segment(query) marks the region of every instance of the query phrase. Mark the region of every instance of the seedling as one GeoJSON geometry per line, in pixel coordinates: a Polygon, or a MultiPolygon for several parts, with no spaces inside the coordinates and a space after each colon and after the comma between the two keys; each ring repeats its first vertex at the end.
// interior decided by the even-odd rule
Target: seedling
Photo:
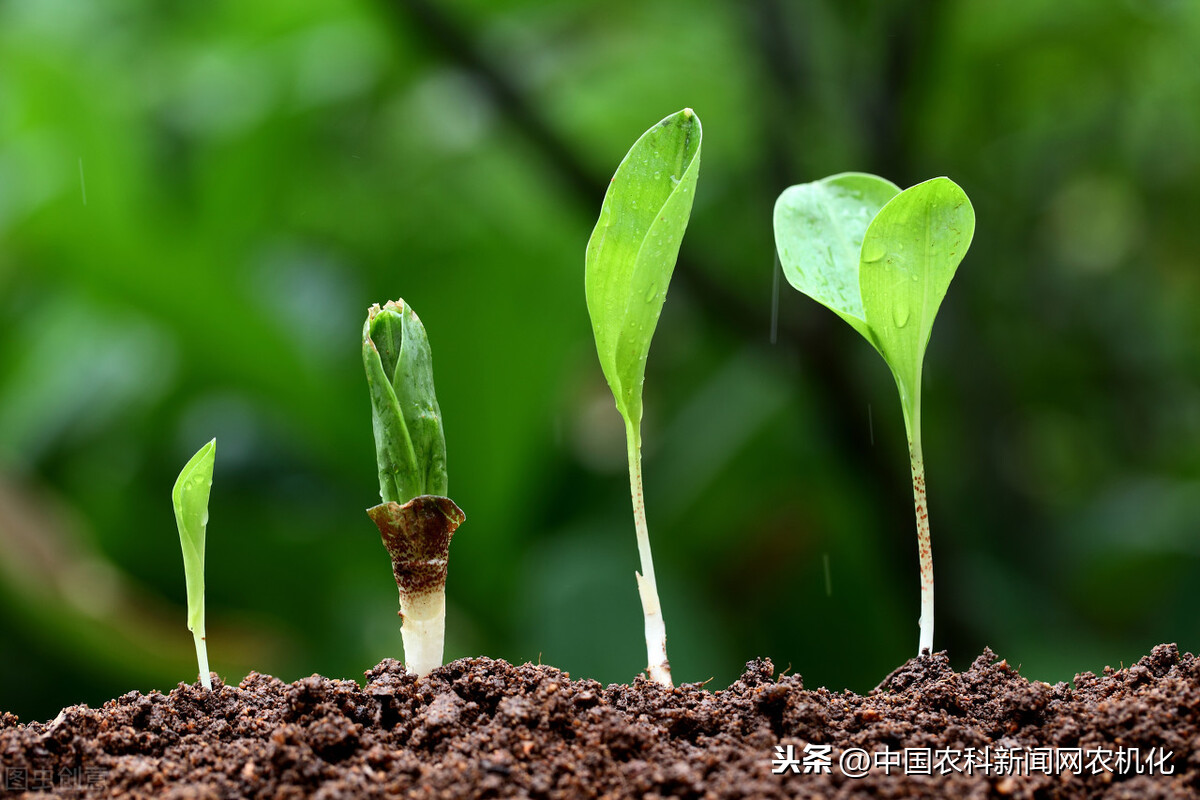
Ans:
{"type": "Polygon", "coordinates": [[[449,542],[454,532],[466,516],[448,497],[445,443],[440,410],[435,396],[430,349],[426,333],[416,313],[402,300],[371,306],[363,330],[363,356],[370,396],[382,503],[366,511],[379,530],[392,561],[393,573],[399,590],[402,640],[407,667],[419,677],[442,665],[444,648],[445,597],[449,542]]]}
{"type": "Polygon", "coordinates": [[[778,199],[773,213],[776,244],[785,276],[795,288],[834,311],[873,345],[890,367],[899,391],[910,451],[921,580],[920,654],[932,651],[934,621],[933,568],[921,436],[921,380],[924,355],[936,314],[956,270],[972,240],[975,222],[973,209],[963,190],[947,178],[934,178],[903,191],[883,178],[859,173],[845,173],[786,189],[778,199]]]}
{"type": "Polygon", "coordinates": [[[638,139],[617,169],[604,198],[599,219],[587,245],[585,273],[586,298],[601,366],[625,423],[632,502],[641,572],[635,574],[644,613],[649,676],[666,687],[672,685],[666,650],[665,625],[656,585],[643,499],[641,453],[642,389],[648,352],[691,211],[699,169],[702,132],[699,118],[687,108],[660,121],[638,139]]]}
{"type": "Polygon", "coordinates": [[[184,564],[188,607],[188,628],[193,633],[200,679],[205,689],[212,690],[205,640],[205,612],[204,573],[206,530],[208,518],[208,506],[215,459],[215,438],[202,447],[187,463],[178,477],[172,492],[173,505],[179,533],[184,564]]]}

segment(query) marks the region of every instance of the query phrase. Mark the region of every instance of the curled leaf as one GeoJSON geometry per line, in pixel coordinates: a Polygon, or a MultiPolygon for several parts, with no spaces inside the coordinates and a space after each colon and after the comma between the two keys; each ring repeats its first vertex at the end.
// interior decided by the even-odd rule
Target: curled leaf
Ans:
{"type": "Polygon", "coordinates": [[[618,167],[605,196],[600,215],[587,246],[585,261],[586,298],[600,362],[621,414],[632,426],[640,424],[642,413],[642,384],[650,343],[659,318],[692,207],[699,168],[702,131],[700,121],[691,109],[684,109],[660,121],[638,139],[618,167]]]}
{"type": "Polygon", "coordinates": [[[922,363],[937,312],[956,271],[972,241],[975,223],[974,210],[964,191],[950,179],[943,177],[922,182],[896,195],[877,213],[866,233],[861,250],[860,277],[866,322],[875,338],[876,345],[910,398],[918,395],[922,363]]]}
{"type": "Polygon", "coordinates": [[[215,438],[202,447],[184,466],[173,488],[172,497],[184,562],[188,610],[188,629],[202,638],[205,632],[204,579],[206,531],[209,500],[215,460],[215,438]]]}
{"type": "Polygon", "coordinates": [[[404,503],[420,494],[446,495],[447,491],[446,451],[440,411],[434,389],[431,352],[424,327],[411,307],[402,300],[370,307],[363,331],[363,358],[372,404],[372,416],[382,501],[404,503]]]}

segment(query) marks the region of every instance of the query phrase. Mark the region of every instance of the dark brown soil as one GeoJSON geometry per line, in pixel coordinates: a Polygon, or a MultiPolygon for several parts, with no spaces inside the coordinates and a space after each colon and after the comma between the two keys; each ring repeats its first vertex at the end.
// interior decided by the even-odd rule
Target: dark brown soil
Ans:
{"type": "Polygon", "coordinates": [[[456,661],[419,683],[391,659],[367,673],[367,686],[315,676],[289,684],[253,672],[237,688],[216,683],[212,692],[182,684],[168,695],[129,693],[98,708],[67,707],[54,722],[22,725],[11,714],[0,714],[0,795],[44,790],[89,797],[245,798],[693,797],[698,798],[840,797],[1190,798],[1200,796],[1200,660],[1164,644],[1129,669],[1077,676],[1074,687],[1027,681],[987,650],[962,674],[951,671],[944,653],[909,661],[867,696],[805,689],[799,676],[774,677],[770,661],[754,661],[728,690],[712,692],[697,684],[666,690],[638,678],[632,687],[573,680],[554,668],[480,659],[456,661]],[[870,769],[865,777],[851,778],[842,771],[865,750],[870,769]],[[822,770],[813,745],[830,745],[828,773],[822,770]]]}

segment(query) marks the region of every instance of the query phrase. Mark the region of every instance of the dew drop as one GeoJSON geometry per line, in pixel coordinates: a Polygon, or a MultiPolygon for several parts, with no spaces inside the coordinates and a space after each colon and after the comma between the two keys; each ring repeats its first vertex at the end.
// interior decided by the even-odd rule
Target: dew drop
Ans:
{"type": "Polygon", "coordinates": [[[649,286],[645,298],[645,302],[649,303],[653,302],[657,294],[657,284],[653,283],[649,286]]]}
{"type": "Polygon", "coordinates": [[[893,319],[894,323],[897,328],[902,328],[906,326],[910,317],[910,306],[906,303],[897,303],[893,309],[893,319]]]}
{"type": "Polygon", "coordinates": [[[885,256],[885,248],[876,240],[869,240],[863,243],[861,253],[862,261],[868,263],[872,263],[880,261],[885,256]]]}

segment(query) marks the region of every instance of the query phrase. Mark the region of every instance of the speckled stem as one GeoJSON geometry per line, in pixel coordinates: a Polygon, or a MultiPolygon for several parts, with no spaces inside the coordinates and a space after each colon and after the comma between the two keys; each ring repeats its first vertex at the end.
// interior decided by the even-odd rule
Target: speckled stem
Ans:
{"type": "Polygon", "coordinates": [[[919,438],[910,442],[910,452],[920,571],[921,601],[919,655],[932,652],[934,625],[934,587],[931,539],[922,451],[919,438]]]}

